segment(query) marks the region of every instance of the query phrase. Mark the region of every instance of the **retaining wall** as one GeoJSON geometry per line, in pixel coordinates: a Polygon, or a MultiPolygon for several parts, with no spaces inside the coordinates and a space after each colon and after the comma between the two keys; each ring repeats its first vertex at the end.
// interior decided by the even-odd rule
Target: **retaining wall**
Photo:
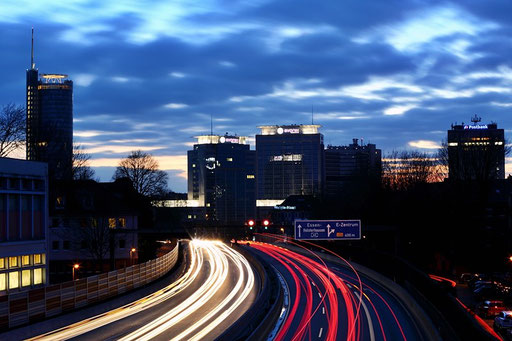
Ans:
{"type": "Polygon", "coordinates": [[[165,274],[174,267],[178,259],[178,244],[173,250],[161,257],[144,263],[89,277],[36,289],[0,296],[0,330],[35,322],[53,316],[95,303],[142,286],[157,279],[165,274]]]}

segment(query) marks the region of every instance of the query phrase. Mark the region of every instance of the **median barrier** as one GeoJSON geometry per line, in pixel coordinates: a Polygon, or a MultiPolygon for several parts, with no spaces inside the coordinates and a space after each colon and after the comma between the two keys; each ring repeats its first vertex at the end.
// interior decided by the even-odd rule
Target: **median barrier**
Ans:
{"type": "Polygon", "coordinates": [[[133,289],[141,287],[159,278],[168,272],[176,265],[179,255],[179,247],[177,244],[172,250],[163,256],[147,262],[85,278],[53,285],[42,288],[7,294],[0,296],[0,329],[6,329],[32,323],[53,316],[96,303],[103,300],[113,297],[133,289]]]}

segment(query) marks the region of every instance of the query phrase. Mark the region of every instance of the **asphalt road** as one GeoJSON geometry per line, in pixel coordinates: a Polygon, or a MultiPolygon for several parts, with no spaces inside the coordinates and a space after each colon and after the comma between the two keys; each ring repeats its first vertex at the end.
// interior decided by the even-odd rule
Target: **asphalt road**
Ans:
{"type": "Polygon", "coordinates": [[[274,245],[262,243],[252,243],[247,248],[274,266],[284,280],[289,299],[285,304],[286,309],[278,329],[274,331],[276,340],[396,340],[424,340],[419,334],[414,321],[399,301],[379,284],[339,264],[324,261],[311,254],[307,256],[274,245]]]}
{"type": "Polygon", "coordinates": [[[237,252],[220,242],[195,240],[190,243],[191,255],[190,265],[186,273],[175,282],[139,300],[95,316],[88,317],[83,320],[41,335],[35,335],[33,340],[65,340],[69,339],[84,340],[210,340],[218,336],[243,314],[253,303],[259,291],[259,280],[247,260],[237,252]]]}

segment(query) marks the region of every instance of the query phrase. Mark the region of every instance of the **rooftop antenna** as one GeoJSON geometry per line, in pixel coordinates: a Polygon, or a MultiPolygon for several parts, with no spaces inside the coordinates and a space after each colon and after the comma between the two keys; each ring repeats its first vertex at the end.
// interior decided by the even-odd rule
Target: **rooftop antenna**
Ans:
{"type": "Polygon", "coordinates": [[[475,125],[480,122],[481,122],[481,117],[478,117],[475,113],[474,117],[471,118],[471,123],[472,121],[474,125],[475,125]]]}
{"type": "Polygon", "coordinates": [[[210,138],[210,143],[213,143],[213,115],[211,112],[211,123],[210,138]]]}
{"type": "Polygon", "coordinates": [[[314,125],[314,117],[313,104],[311,107],[311,124],[314,125]]]}
{"type": "Polygon", "coordinates": [[[34,56],[34,29],[32,26],[32,31],[31,48],[31,68],[34,69],[35,69],[34,56]]]}

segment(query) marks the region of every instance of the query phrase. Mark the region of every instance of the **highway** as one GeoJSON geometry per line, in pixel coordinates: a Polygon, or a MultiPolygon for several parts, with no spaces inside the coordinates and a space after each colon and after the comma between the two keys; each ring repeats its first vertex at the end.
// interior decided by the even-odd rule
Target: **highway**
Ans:
{"type": "Polygon", "coordinates": [[[103,340],[107,339],[118,340],[188,340],[213,339],[223,332],[251,306],[259,291],[259,281],[249,263],[243,256],[221,242],[201,240],[193,240],[189,243],[190,251],[190,265],[185,275],[166,287],[141,299],[110,311],[84,319],[84,320],[32,338],[30,340],[65,340],[74,338],[78,340],[103,340]]]}
{"type": "Polygon", "coordinates": [[[272,244],[252,242],[247,248],[274,266],[282,278],[289,299],[285,299],[285,306],[280,323],[273,334],[275,340],[367,340],[371,341],[378,340],[423,340],[417,330],[415,323],[401,304],[380,285],[350,269],[335,263],[327,262],[312,253],[308,256],[272,244]]]}

